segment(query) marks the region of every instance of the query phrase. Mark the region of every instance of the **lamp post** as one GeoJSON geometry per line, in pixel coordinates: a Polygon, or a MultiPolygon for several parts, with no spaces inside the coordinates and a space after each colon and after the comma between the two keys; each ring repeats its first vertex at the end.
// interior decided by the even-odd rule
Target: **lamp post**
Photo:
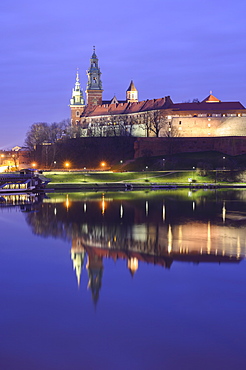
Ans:
{"type": "Polygon", "coordinates": [[[145,167],[146,173],[146,182],[147,180],[147,174],[148,166],[145,167]]]}
{"type": "Polygon", "coordinates": [[[64,165],[65,167],[67,170],[70,166],[70,162],[67,161],[67,163],[66,161],[64,165]]]}
{"type": "Polygon", "coordinates": [[[225,157],[223,157],[223,170],[225,170],[225,157]]]}
{"type": "Polygon", "coordinates": [[[194,181],[195,167],[193,166],[192,170],[193,168],[193,174],[192,181],[194,181]]]}
{"type": "Polygon", "coordinates": [[[103,160],[100,164],[100,165],[102,168],[103,170],[105,168],[106,164],[103,160]]]}

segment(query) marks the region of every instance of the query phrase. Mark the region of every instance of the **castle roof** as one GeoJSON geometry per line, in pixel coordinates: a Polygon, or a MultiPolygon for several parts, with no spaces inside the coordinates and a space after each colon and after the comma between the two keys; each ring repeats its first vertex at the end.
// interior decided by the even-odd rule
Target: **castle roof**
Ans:
{"type": "Polygon", "coordinates": [[[210,93],[211,94],[202,101],[202,102],[211,103],[217,102],[221,102],[220,100],[210,93]]]}
{"type": "Polygon", "coordinates": [[[203,102],[189,103],[180,103],[172,104],[170,108],[174,111],[226,111],[230,110],[235,111],[245,109],[245,107],[239,102],[221,102],[221,101],[210,103],[212,102],[208,102],[205,100],[201,101],[203,102]]]}
{"type": "Polygon", "coordinates": [[[167,109],[172,105],[172,101],[168,95],[167,97],[137,102],[127,102],[115,104],[108,104],[98,105],[93,107],[89,106],[86,107],[82,115],[84,117],[89,117],[105,115],[131,114],[160,109],[167,109]]]}
{"type": "Polygon", "coordinates": [[[216,98],[214,98],[211,94],[201,102],[183,103],[173,103],[169,95],[163,98],[157,99],[146,100],[137,102],[133,102],[119,101],[113,98],[111,101],[104,101],[102,105],[92,106],[86,106],[84,112],[82,113],[82,117],[91,117],[111,115],[128,114],[135,114],[155,110],[166,110],[167,114],[183,114],[187,115],[189,111],[192,114],[211,113],[225,113],[229,111],[232,113],[236,113],[239,111],[245,110],[245,107],[239,102],[223,102],[216,98]],[[214,99],[213,101],[210,99],[214,99]]]}

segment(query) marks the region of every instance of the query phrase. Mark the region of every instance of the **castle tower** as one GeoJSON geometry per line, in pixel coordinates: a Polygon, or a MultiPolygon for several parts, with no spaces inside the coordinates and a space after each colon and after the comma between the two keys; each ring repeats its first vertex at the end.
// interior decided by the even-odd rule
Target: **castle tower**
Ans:
{"type": "Polygon", "coordinates": [[[87,265],[86,267],[88,271],[88,275],[89,279],[88,286],[91,289],[92,297],[94,303],[96,306],[99,297],[99,293],[101,288],[102,283],[103,265],[103,258],[99,256],[95,255],[92,251],[92,253],[88,254],[88,258],[87,265]]]}
{"type": "Polygon", "coordinates": [[[72,239],[71,258],[73,262],[73,268],[75,271],[77,279],[78,286],[80,286],[80,280],[85,258],[85,251],[82,245],[82,243],[80,239],[78,238],[74,238],[72,239]]]}
{"type": "Polygon", "coordinates": [[[102,91],[103,93],[101,78],[100,79],[101,74],[100,69],[98,65],[98,59],[95,52],[95,48],[94,46],[92,56],[90,60],[90,67],[88,71],[87,72],[88,79],[86,92],[87,100],[87,105],[95,106],[96,105],[101,105],[102,103],[102,91]]]}
{"type": "Polygon", "coordinates": [[[71,110],[71,124],[73,125],[81,124],[80,117],[84,109],[85,105],[84,101],[83,92],[81,89],[80,83],[78,70],[77,69],[75,86],[72,91],[72,97],[70,100],[70,104],[69,106],[71,110]]]}
{"type": "Polygon", "coordinates": [[[129,87],[126,92],[126,98],[127,102],[138,102],[138,91],[135,86],[132,80],[131,81],[129,87]]]}

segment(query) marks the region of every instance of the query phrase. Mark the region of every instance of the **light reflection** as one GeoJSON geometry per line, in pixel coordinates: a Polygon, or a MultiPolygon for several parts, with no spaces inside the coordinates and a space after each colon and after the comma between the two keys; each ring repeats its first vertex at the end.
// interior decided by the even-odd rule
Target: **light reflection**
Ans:
{"type": "Polygon", "coordinates": [[[68,210],[71,204],[70,203],[69,198],[67,193],[66,198],[66,200],[65,205],[68,212],[68,210]]]}
{"type": "Polygon", "coordinates": [[[105,214],[106,204],[104,194],[102,195],[101,210],[103,216],[105,214]]]}
{"type": "Polygon", "coordinates": [[[210,254],[211,250],[211,228],[210,221],[208,221],[207,230],[207,253],[210,254]]]}
{"type": "Polygon", "coordinates": [[[121,203],[120,208],[120,218],[123,218],[124,208],[123,210],[123,206],[121,203]]]}
{"type": "Polygon", "coordinates": [[[162,220],[165,221],[166,215],[165,205],[163,203],[162,212],[162,220]]]}
{"type": "Polygon", "coordinates": [[[222,216],[223,224],[226,220],[226,211],[225,200],[223,203],[222,214],[222,216]]]}
{"type": "Polygon", "coordinates": [[[148,202],[147,200],[145,203],[145,213],[147,217],[148,215],[149,207],[148,202]]]}
{"type": "Polygon", "coordinates": [[[171,253],[172,251],[172,229],[170,224],[168,227],[168,236],[167,234],[168,242],[168,253],[171,253]]]}

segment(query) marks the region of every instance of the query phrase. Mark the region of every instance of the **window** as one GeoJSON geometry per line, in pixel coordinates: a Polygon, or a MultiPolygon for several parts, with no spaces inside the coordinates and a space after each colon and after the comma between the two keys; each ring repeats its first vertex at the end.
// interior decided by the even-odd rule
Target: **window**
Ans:
{"type": "Polygon", "coordinates": [[[76,111],[76,116],[79,117],[80,116],[80,112],[78,111],[76,111]]]}

